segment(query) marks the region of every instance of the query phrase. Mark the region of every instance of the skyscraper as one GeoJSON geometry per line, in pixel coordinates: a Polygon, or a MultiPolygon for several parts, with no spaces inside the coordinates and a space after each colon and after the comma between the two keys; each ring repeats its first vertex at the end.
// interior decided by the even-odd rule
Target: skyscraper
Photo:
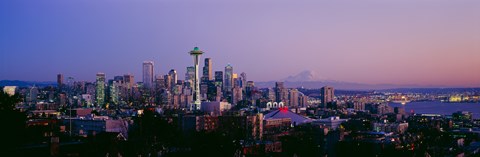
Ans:
{"type": "Polygon", "coordinates": [[[334,89],[333,87],[325,86],[321,88],[321,102],[324,107],[326,107],[327,103],[333,102],[334,98],[334,89]]]}
{"type": "Polygon", "coordinates": [[[66,87],[65,84],[63,88],[67,87],[67,93],[73,94],[70,92],[72,92],[75,80],[73,77],[67,77],[66,82],[66,87]]]}
{"type": "Polygon", "coordinates": [[[154,78],[156,78],[155,80],[155,84],[157,91],[161,89],[165,89],[166,88],[165,83],[164,76],[160,75],[158,75],[154,78]]]}
{"type": "MultiPolygon", "coordinates": [[[[114,78],[114,82],[113,82],[115,86],[114,86],[117,93],[114,93],[114,96],[117,96],[117,102],[114,103],[118,104],[118,103],[123,100],[127,100],[128,93],[127,84],[125,82],[125,77],[123,76],[115,76],[114,78]]],[[[113,100],[115,100],[114,98],[113,100]]]]}
{"type": "Polygon", "coordinates": [[[231,82],[233,82],[232,87],[232,88],[237,87],[241,87],[241,78],[239,78],[237,73],[233,73],[232,78],[233,81],[231,82]]]}
{"type": "Polygon", "coordinates": [[[211,80],[213,79],[212,72],[212,63],[211,58],[205,58],[204,63],[203,71],[202,82],[206,82],[211,80]]]}
{"type": "Polygon", "coordinates": [[[215,101],[221,101],[222,97],[222,92],[223,94],[221,86],[217,86],[216,88],[216,92],[215,101]]]}
{"type": "Polygon", "coordinates": [[[299,91],[296,89],[291,89],[289,92],[289,105],[293,107],[298,107],[299,105],[299,93],[298,95],[299,91]]]}
{"type": "Polygon", "coordinates": [[[276,101],[276,94],[275,90],[271,88],[267,88],[266,94],[266,98],[267,97],[269,101],[276,101]]]}
{"type": "Polygon", "coordinates": [[[132,89],[133,88],[135,83],[134,78],[134,76],[130,74],[125,74],[124,76],[125,92],[125,99],[126,99],[130,98],[133,94],[132,89]]]}
{"type": "Polygon", "coordinates": [[[62,88],[64,83],[63,82],[64,78],[63,74],[58,74],[57,77],[57,86],[59,90],[59,92],[62,88]]]}
{"type": "Polygon", "coordinates": [[[222,87],[223,85],[223,71],[215,71],[215,85],[218,86],[222,87]]]}
{"type": "Polygon", "coordinates": [[[173,87],[177,84],[178,76],[177,78],[177,73],[175,69],[172,69],[170,70],[168,75],[170,76],[170,82],[169,84],[173,87]]]}
{"type": "Polygon", "coordinates": [[[114,81],[118,81],[123,83],[124,81],[124,77],[122,76],[114,76],[114,80],[113,78],[114,81]]]}
{"type": "Polygon", "coordinates": [[[123,81],[119,80],[118,81],[116,80],[109,80],[110,102],[112,102],[114,104],[119,104],[120,98],[120,88],[122,84],[123,81]]]}
{"type": "Polygon", "coordinates": [[[134,76],[130,74],[125,74],[124,77],[124,83],[125,83],[128,90],[130,90],[134,85],[134,81],[135,83],[134,78],[134,76]]]}
{"type": "Polygon", "coordinates": [[[35,85],[29,89],[28,97],[27,98],[27,102],[31,104],[36,104],[37,100],[37,98],[39,91],[38,89],[35,85]]]}
{"type": "Polygon", "coordinates": [[[232,99],[232,103],[233,105],[237,105],[238,102],[242,100],[243,100],[243,95],[242,88],[240,87],[234,87],[233,90],[232,99]]]}
{"type": "Polygon", "coordinates": [[[145,88],[149,88],[149,89],[153,87],[154,77],[154,62],[152,61],[144,61],[143,64],[143,83],[145,88]]]}
{"type": "Polygon", "coordinates": [[[199,62],[200,57],[204,52],[198,49],[200,48],[196,47],[191,51],[189,53],[193,58],[195,74],[194,82],[194,86],[193,90],[194,92],[193,96],[194,96],[193,100],[194,100],[195,109],[198,110],[200,109],[201,102],[200,97],[200,89],[198,72],[199,62]]]}
{"type": "Polygon", "coordinates": [[[165,84],[165,88],[169,90],[170,91],[173,89],[172,84],[172,77],[168,74],[166,75],[164,75],[164,79],[165,83],[163,84],[165,84]]]}
{"type": "Polygon", "coordinates": [[[240,74],[241,78],[242,87],[245,91],[245,88],[247,84],[247,74],[244,72],[243,72],[240,74]]]}
{"type": "Polygon", "coordinates": [[[105,80],[106,76],[105,73],[97,73],[96,76],[96,98],[97,104],[98,106],[102,106],[105,105],[105,80]]]}
{"type": "Polygon", "coordinates": [[[195,67],[191,66],[190,66],[186,68],[188,69],[187,70],[185,76],[185,82],[189,82],[190,84],[190,88],[192,88],[193,89],[195,77],[195,67]]]}
{"type": "Polygon", "coordinates": [[[255,90],[255,85],[253,81],[247,81],[246,86],[245,84],[245,89],[246,97],[247,99],[251,99],[253,94],[254,88],[255,90]]]}
{"type": "Polygon", "coordinates": [[[309,103],[308,105],[309,97],[304,94],[300,92],[299,93],[299,107],[308,107],[309,103]]]}
{"type": "Polygon", "coordinates": [[[284,102],[286,98],[284,97],[284,93],[286,89],[285,90],[284,83],[285,82],[276,82],[275,85],[275,94],[276,102],[284,102]]]}
{"type": "Polygon", "coordinates": [[[224,90],[227,92],[231,92],[233,87],[233,68],[229,63],[225,68],[225,73],[223,87],[224,85],[224,90]]]}

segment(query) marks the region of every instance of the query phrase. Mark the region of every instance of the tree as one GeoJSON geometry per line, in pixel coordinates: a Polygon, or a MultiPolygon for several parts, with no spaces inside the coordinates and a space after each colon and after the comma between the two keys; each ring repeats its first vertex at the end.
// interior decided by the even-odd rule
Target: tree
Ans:
{"type": "Polygon", "coordinates": [[[0,144],[2,146],[0,149],[6,149],[6,151],[0,151],[0,156],[4,156],[9,153],[15,148],[20,145],[24,141],[24,137],[26,117],[25,113],[15,109],[15,105],[21,101],[20,95],[16,94],[11,96],[3,92],[0,92],[0,124],[2,124],[2,129],[0,129],[0,144]]]}
{"type": "Polygon", "coordinates": [[[0,92],[0,111],[10,111],[14,110],[16,104],[21,101],[21,99],[19,95],[17,94],[11,96],[4,92],[0,92]]]}
{"type": "Polygon", "coordinates": [[[251,106],[252,104],[250,101],[246,100],[240,100],[240,102],[239,100],[235,106],[234,105],[234,110],[239,110],[243,108],[247,108],[251,106]]]}

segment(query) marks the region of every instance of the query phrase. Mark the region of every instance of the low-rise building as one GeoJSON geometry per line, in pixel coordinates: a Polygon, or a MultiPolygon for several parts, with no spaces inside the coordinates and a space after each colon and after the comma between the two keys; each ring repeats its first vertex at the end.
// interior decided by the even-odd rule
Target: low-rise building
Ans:
{"type": "Polygon", "coordinates": [[[340,117],[329,117],[331,118],[321,119],[313,120],[312,123],[314,125],[320,125],[325,126],[332,130],[337,130],[341,124],[342,123],[348,121],[348,119],[340,119],[340,117]]]}
{"type": "Polygon", "coordinates": [[[401,134],[405,132],[408,128],[408,123],[406,122],[396,122],[392,123],[384,122],[378,122],[373,124],[373,130],[377,132],[392,132],[401,134]]]}
{"type": "Polygon", "coordinates": [[[224,111],[230,110],[231,108],[231,104],[227,102],[220,102],[216,101],[214,102],[202,102],[201,105],[201,111],[214,115],[222,115],[220,114],[224,111]]]}
{"type": "Polygon", "coordinates": [[[108,117],[104,116],[90,117],[89,116],[85,117],[69,118],[62,119],[62,123],[65,127],[67,132],[71,132],[72,135],[84,136],[85,137],[98,134],[98,133],[105,132],[112,132],[121,133],[126,137],[128,137],[128,122],[124,120],[119,120],[109,119],[108,117]]]}

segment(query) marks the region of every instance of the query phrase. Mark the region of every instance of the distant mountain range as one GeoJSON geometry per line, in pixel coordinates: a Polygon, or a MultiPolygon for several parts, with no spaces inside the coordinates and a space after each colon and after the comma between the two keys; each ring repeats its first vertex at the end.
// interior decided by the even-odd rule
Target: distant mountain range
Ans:
{"type": "MultiPolygon", "coordinates": [[[[454,87],[442,86],[409,85],[382,84],[367,84],[350,82],[338,81],[322,77],[313,71],[306,70],[299,73],[295,75],[289,76],[283,79],[277,80],[285,83],[283,84],[288,88],[296,88],[301,87],[305,88],[316,89],[320,88],[324,86],[331,86],[337,89],[344,90],[367,91],[373,90],[390,91],[390,92],[397,91],[412,91],[412,90],[420,92],[426,90],[431,92],[435,90],[440,91],[444,88],[451,89],[455,89],[454,87]]],[[[52,81],[40,82],[31,81],[9,80],[0,80],[0,86],[14,86],[27,87],[35,85],[39,87],[52,86],[57,86],[57,83],[52,81]]],[[[255,85],[260,88],[270,88],[275,86],[275,81],[268,81],[266,82],[255,82],[255,85]]],[[[474,89],[472,88],[463,88],[455,88],[460,90],[469,89],[474,89]]]]}
{"type": "MultiPolygon", "coordinates": [[[[287,78],[281,79],[278,81],[282,81],[286,87],[291,88],[303,87],[306,88],[320,88],[324,86],[331,86],[337,89],[350,90],[380,90],[385,89],[408,88],[446,88],[439,86],[430,86],[410,85],[406,85],[384,84],[367,84],[350,82],[338,81],[325,78],[318,75],[313,71],[307,71],[309,70],[298,73],[297,75],[288,76],[287,78]]],[[[267,88],[274,87],[276,81],[268,81],[266,82],[255,82],[255,85],[261,88],[267,88]]]]}
{"type": "Polygon", "coordinates": [[[380,92],[388,92],[407,93],[409,92],[414,93],[433,94],[442,94],[459,93],[463,93],[467,92],[474,93],[480,93],[480,88],[476,87],[472,88],[401,88],[391,89],[377,90],[380,92]]]}
{"type": "MultiPolygon", "coordinates": [[[[347,82],[342,82],[320,81],[310,81],[294,82],[284,81],[284,85],[289,88],[295,88],[299,87],[308,88],[320,88],[324,86],[331,86],[335,88],[335,89],[352,90],[379,90],[384,89],[405,88],[435,88],[433,87],[421,87],[413,85],[404,85],[382,84],[376,84],[374,85],[370,84],[366,84],[347,82]]],[[[255,86],[262,88],[267,88],[274,87],[276,81],[269,81],[267,82],[255,82],[255,86]]]]}
{"type": "Polygon", "coordinates": [[[42,82],[29,81],[11,80],[0,80],[0,86],[14,86],[25,87],[29,87],[34,85],[38,87],[55,86],[57,86],[57,83],[55,82],[50,81],[42,82]]]}

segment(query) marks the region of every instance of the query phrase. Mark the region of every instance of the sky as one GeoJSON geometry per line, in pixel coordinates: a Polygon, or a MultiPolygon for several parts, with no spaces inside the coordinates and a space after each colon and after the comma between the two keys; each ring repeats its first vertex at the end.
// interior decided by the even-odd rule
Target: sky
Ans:
{"type": "Polygon", "coordinates": [[[56,81],[56,74],[61,73],[66,77],[72,76],[77,80],[94,81],[96,72],[105,72],[108,78],[129,73],[135,75],[135,81],[141,81],[142,62],[148,60],[155,61],[155,73],[164,75],[171,69],[176,69],[182,80],[187,66],[194,64],[188,52],[197,46],[206,53],[201,58],[212,57],[214,71],[221,70],[228,64],[232,64],[235,73],[246,72],[249,80],[260,81],[279,80],[306,70],[314,71],[325,78],[341,81],[371,84],[406,84],[465,87],[480,87],[480,1],[474,0],[315,0],[296,1],[276,0],[244,0],[240,1],[208,0],[203,1],[193,0],[48,0],[16,0],[14,1],[0,1],[0,80],[56,81]]]}

